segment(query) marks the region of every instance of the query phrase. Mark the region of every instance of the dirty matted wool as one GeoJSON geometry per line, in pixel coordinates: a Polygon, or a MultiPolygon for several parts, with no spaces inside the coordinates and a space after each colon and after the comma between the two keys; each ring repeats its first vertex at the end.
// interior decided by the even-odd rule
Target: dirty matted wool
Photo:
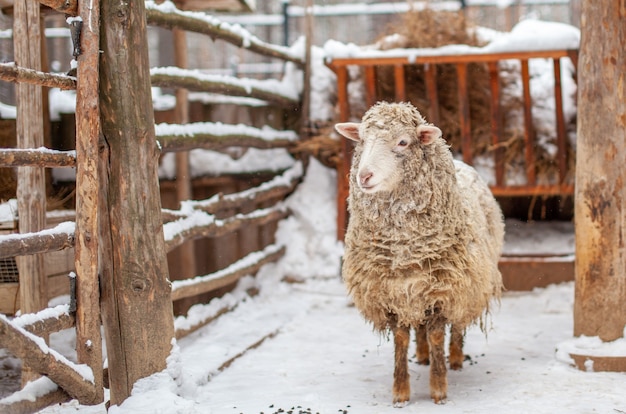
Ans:
{"type": "MultiPolygon", "coordinates": [[[[502,287],[501,276],[497,266],[503,243],[504,228],[501,211],[486,185],[472,168],[454,160],[448,146],[441,137],[429,145],[413,145],[409,150],[413,152],[402,161],[403,178],[401,184],[391,191],[367,194],[360,190],[356,181],[357,169],[361,155],[361,144],[356,145],[351,169],[349,204],[350,220],[345,238],[345,251],[342,276],[357,308],[376,330],[383,331],[392,327],[391,323],[403,326],[415,326],[425,323],[433,313],[444,317],[448,323],[464,326],[480,320],[488,312],[491,299],[499,298],[502,287]]],[[[373,133],[383,125],[395,135],[415,133],[416,127],[426,122],[412,105],[378,103],[365,114],[359,129],[360,135],[373,133]]]]}

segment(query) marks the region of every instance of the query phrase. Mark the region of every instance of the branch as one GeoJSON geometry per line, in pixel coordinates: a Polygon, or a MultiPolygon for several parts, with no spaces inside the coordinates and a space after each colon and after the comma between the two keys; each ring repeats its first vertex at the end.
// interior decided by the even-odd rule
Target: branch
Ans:
{"type": "Polygon", "coordinates": [[[150,70],[152,86],[183,88],[191,91],[210,92],[233,96],[247,97],[259,99],[282,108],[292,109],[298,106],[300,101],[295,97],[277,93],[275,90],[291,90],[287,86],[274,79],[266,80],[244,79],[227,76],[202,74],[196,71],[176,68],[154,68],[150,70]]]}
{"type": "Polygon", "coordinates": [[[289,215],[289,211],[285,209],[271,208],[261,210],[257,210],[249,214],[239,214],[224,220],[217,220],[212,216],[200,211],[194,212],[187,217],[164,225],[165,240],[166,250],[169,252],[186,241],[204,237],[218,237],[235,231],[245,226],[258,225],[263,225],[269,222],[281,220],[289,215]]]}
{"type": "Polygon", "coordinates": [[[34,166],[41,167],[74,167],[76,163],[76,151],[58,151],[45,148],[35,149],[20,149],[4,148],[0,150],[0,167],[34,166]]]}
{"type": "Polygon", "coordinates": [[[39,0],[40,3],[53,9],[57,11],[73,17],[78,15],[78,0],[39,0]]]}
{"type": "Polygon", "coordinates": [[[252,52],[266,56],[277,58],[303,66],[304,62],[302,58],[291,53],[288,48],[264,42],[239,26],[234,26],[203,13],[184,12],[176,8],[173,3],[168,2],[158,5],[151,1],[146,1],[146,14],[148,24],[170,29],[176,28],[207,35],[214,39],[219,39],[241,48],[244,48],[252,52]]]}
{"type": "Polygon", "coordinates": [[[261,267],[267,263],[276,261],[284,255],[286,248],[283,246],[270,245],[262,251],[253,252],[224,269],[208,275],[195,277],[191,279],[175,281],[172,282],[172,301],[197,295],[217,289],[228,285],[236,281],[245,275],[256,273],[261,267]]]}
{"type": "Polygon", "coordinates": [[[66,249],[74,246],[75,239],[74,232],[75,226],[73,222],[64,222],[51,229],[33,233],[15,234],[4,235],[0,236],[0,258],[5,258],[24,255],[29,255],[66,249]]]}
{"type": "Polygon", "coordinates": [[[19,82],[51,87],[55,87],[64,90],[69,90],[76,89],[76,78],[71,76],[43,72],[16,66],[14,62],[7,63],[0,63],[0,80],[3,80],[11,82],[19,82]]]}
{"type": "Polygon", "coordinates": [[[243,125],[230,125],[208,122],[197,123],[181,125],[167,124],[160,124],[156,126],[156,135],[163,152],[186,151],[197,148],[213,150],[236,146],[243,147],[250,147],[262,149],[283,148],[290,147],[298,137],[294,131],[280,131],[269,128],[261,129],[243,125]]]}
{"type": "Polygon", "coordinates": [[[0,400],[0,412],[16,414],[27,414],[36,413],[45,408],[54,405],[66,402],[72,399],[65,391],[61,389],[47,377],[41,377],[26,384],[23,389],[16,392],[0,400]],[[33,399],[33,395],[37,396],[33,399]]]}

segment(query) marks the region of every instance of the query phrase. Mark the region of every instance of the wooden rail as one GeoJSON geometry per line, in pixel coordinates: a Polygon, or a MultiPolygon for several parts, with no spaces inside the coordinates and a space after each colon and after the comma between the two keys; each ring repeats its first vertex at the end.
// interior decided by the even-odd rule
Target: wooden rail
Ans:
{"type": "MultiPolygon", "coordinates": [[[[491,142],[494,148],[492,152],[495,181],[490,187],[495,196],[530,196],[574,195],[574,185],[566,182],[567,162],[567,139],[563,108],[560,58],[570,58],[576,68],[579,50],[548,50],[492,53],[474,53],[459,55],[419,55],[334,58],[326,63],[335,73],[337,78],[339,122],[350,121],[350,106],[348,96],[348,66],[357,66],[363,69],[366,95],[365,99],[369,106],[378,100],[376,93],[376,68],[391,67],[394,79],[396,101],[405,101],[407,97],[406,67],[415,65],[423,67],[429,121],[438,124],[440,120],[438,95],[436,86],[437,66],[446,64],[455,66],[458,89],[458,112],[461,140],[461,151],[464,163],[473,164],[470,112],[470,100],[468,92],[468,64],[486,64],[489,76],[491,142]],[[556,161],[559,171],[559,182],[547,184],[538,182],[534,161],[536,157],[535,131],[533,126],[532,105],[530,90],[529,60],[537,58],[551,59],[553,63],[557,152],[556,161]],[[506,178],[502,144],[503,130],[499,63],[506,60],[516,60],[520,62],[520,73],[523,93],[524,137],[525,185],[507,184],[506,178]]],[[[338,239],[343,239],[347,221],[346,201],[349,189],[349,177],[352,145],[346,140],[342,140],[340,161],[338,169],[338,239]]]]}

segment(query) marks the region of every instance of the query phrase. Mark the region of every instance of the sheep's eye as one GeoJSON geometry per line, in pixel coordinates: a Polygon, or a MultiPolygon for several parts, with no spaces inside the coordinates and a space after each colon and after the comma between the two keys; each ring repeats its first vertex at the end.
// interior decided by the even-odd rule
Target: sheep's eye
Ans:
{"type": "Polygon", "coordinates": [[[408,146],[409,143],[408,140],[404,139],[398,140],[397,147],[401,147],[400,148],[408,146]]]}

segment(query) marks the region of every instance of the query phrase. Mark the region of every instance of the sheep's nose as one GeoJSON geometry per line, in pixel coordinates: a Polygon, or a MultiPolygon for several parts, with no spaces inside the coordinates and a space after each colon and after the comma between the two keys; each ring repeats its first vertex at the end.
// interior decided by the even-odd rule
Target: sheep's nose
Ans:
{"type": "Polygon", "coordinates": [[[361,172],[359,175],[360,184],[363,186],[367,186],[368,182],[371,178],[373,175],[373,173],[368,171],[364,171],[366,172],[361,172]]]}

